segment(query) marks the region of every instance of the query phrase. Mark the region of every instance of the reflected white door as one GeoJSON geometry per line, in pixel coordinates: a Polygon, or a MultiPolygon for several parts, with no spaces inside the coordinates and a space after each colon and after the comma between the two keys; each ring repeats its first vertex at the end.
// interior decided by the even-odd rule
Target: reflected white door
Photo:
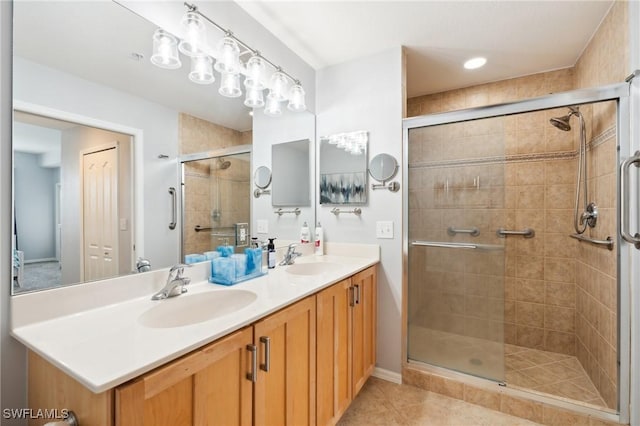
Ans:
{"type": "Polygon", "coordinates": [[[115,147],[106,150],[85,154],[83,158],[83,248],[84,254],[83,281],[100,279],[118,275],[118,182],[117,151],[115,147]]]}

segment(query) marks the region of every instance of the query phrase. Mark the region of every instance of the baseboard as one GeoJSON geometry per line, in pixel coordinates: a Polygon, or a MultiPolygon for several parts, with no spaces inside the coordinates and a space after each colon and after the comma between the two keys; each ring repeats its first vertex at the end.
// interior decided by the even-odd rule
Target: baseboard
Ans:
{"type": "Polygon", "coordinates": [[[401,374],[388,370],[377,367],[375,367],[372,373],[372,376],[381,379],[398,384],[402,384],[402,378],[401,374]]]}

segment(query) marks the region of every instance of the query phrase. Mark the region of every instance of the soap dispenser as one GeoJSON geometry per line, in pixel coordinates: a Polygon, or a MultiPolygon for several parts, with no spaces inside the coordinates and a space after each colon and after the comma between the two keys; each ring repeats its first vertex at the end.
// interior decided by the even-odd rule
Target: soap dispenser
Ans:
{"type": "Polygon", "coordinates": [[[300,234],[300,241],[302,244],[306,244],[310,242],[310,231],[307,222],[305,221],[301,229],[300,234]]]}
{"type": "Polygon", "coordinates": [[[314,251],[315,255],[324,255],[323,230],[319,221],[315,229],[315,239],[314,243],[315,247],[314,251]]]}
{"type": "Polygon", "coordinates": [[[267,246],[267,250],[268,266],[269,269],[274,269],[276,265],[276,252],[274,243],[273,241],[277,238],[268,238],[269,242],[267,246]]]}

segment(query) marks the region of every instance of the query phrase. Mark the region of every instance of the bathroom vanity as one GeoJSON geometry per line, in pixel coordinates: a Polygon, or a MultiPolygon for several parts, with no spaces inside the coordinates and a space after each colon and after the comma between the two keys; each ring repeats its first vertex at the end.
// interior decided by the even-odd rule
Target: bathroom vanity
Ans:
{"type": "MultiPolygon", "coordinates": [[[[34,408],[66,408],[74,411],[81,425],[180,425],[203,424],[240,425],[259,424],[323,425],[336,423],[372,372],[375,365],[376,335],[376,290],[379,247],[358,245],[365,250],[338,249],[328,256],[302,256],[294,265],[277,267],[266,276],[230,287],[219,286],[207,283],[208,263],[199,264],[187,270],[193,281],[185,295],[162,301],[149,301],[151,293],[116,303],[105,297],[105,305],[82,310],[62,306],[58,315],[53,310],[34,315],[14,315],[13,335],[29,348],[29,407],[34,408]],[[198,300],[205,300],[210,309],[201,310],[198,300]],[[219,294],[223,303],[215,304],[219,294]],[[221,310],[220,316],[210,311],[221,310]]],[[[44,299],[41,292],[16,297],[15,309],[37,308],[44,299]]],[[[152,283],[151,273],[139,275],[141,289],[163,286],[162,280],[152,283]]],[[[81,296],[69,296],[78,303],[81,296]]],[[[39,425],[46,421],[38,420],[30,424],[39,425]]]]}

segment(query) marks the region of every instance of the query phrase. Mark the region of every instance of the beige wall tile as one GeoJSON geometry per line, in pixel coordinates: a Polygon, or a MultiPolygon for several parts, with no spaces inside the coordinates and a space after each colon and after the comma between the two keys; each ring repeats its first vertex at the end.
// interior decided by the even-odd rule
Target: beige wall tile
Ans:
{"type": "Polygon", "coordinates": [[[501,394],[466,384],[464,386],[464,400],[473,404],[478,405],[494,410],[499,411],[500,407],[501,394]]]}
{"type": "Polygon", "coordinates": [[[463,383],[448,379],[440,376],[432,375],[430,382],[430,390],[434,392],[438,393],[454,398],[459,399],[463,399],[464,395],[464,387],[463,383]]]}
{"type": "Polygon", "coordinates": [[[542,422],[543,418],[543,409],[542,404],[522,399],[509,396],[503,394],[501,401],[501,411],[505,413],[537,422],[542,422]]]}

